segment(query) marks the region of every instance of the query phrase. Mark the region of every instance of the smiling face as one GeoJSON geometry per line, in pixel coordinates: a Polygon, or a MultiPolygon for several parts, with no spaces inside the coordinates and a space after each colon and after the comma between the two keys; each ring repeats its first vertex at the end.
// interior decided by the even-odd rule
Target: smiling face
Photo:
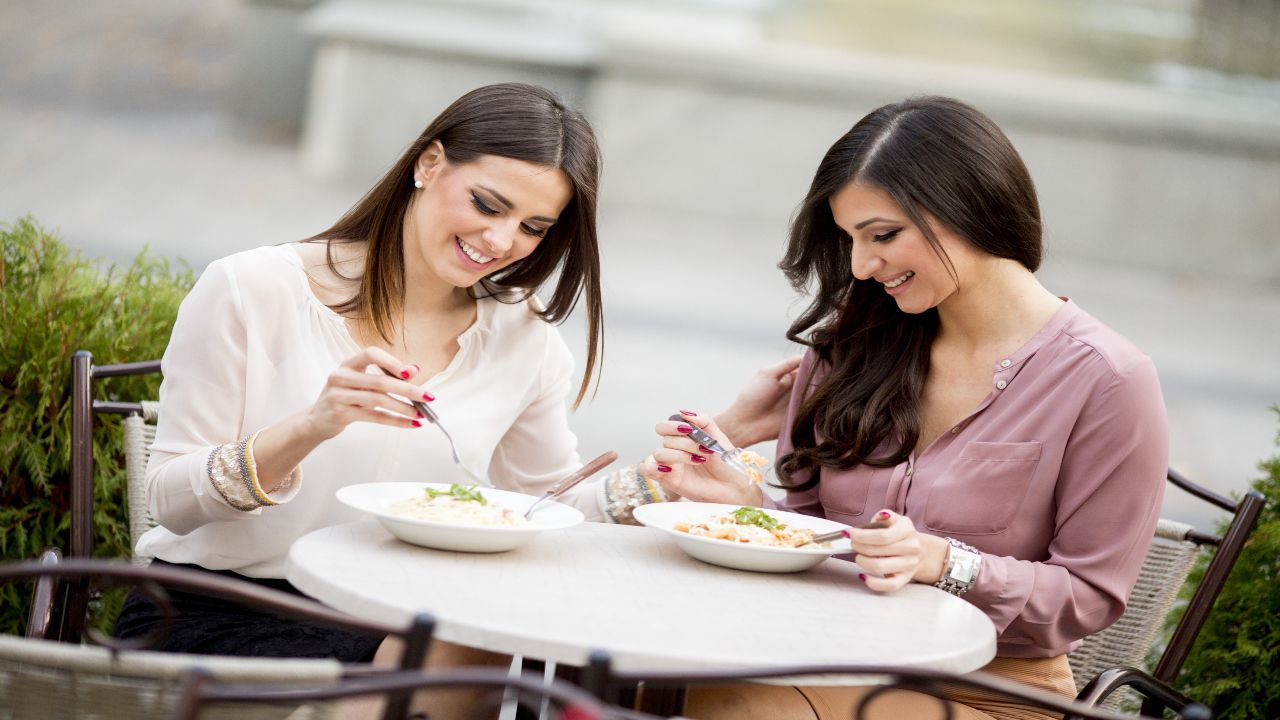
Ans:
{"type": "Polygon", "coordinates": [[[477,281],[532,254],[571,199],[572,188],[568,177],[560,169],[493,155],[483,155],[465,164],[450,163],[441,144],[434,142],[419,156],[414,175],[424,186],[416,191],[405,216],[404,233],[406,272],[426,271],[456,288],[471,287],[477,281]]]}
{"type": "Polygon", "coordinates": [[[919,227],[913,223],[899,204],[886,192],[874,186],[851,183],[830,196],[829,203],[836,224],[852,237],[851,272],[858,280],[873,280],[881,283],[887,293],[893,297],[902,311],[915,314],[937,307],[958,291],[957,278],[963,280],[975,263],[979,252],[969,243],[926,213],[926,217],[946,256],[954,266],[955,278],[946,263],[919,227]]]}

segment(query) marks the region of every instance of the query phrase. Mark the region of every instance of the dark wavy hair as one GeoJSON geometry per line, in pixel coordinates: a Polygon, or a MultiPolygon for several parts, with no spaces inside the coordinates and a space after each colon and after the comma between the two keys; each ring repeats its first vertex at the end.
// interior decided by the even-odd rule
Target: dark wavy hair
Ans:
{"type": "Polygon", "coordinates": [[[920,438],[920,397],[930,364],[930,347],[939,327],[936,308],[917,314],[903,313],[875,279],[857,280],[851,274],[851,237],[835,223],[829,201],[832,195],[851,183],[873,186],[889,194],[927,239],[958,283],[954,268],[925,217],[926,213],[983,252],[1017,261],[1034,272],[1042,260],[1042,227],[1035,187],[1023,162],[1004,133],[983,113],[955,99],[929,96],[883,106],[864,117],[826,152],[792,223],[787,251],[779,265],[797,292],[814,291],[812,302],[788,330],[787,338],[812,348],[827,374],[807,388],[790,431],[794,449],[778,460],[778,471],[784,487],[807,490],[818,482],[821,467],[846,469],[862,463],[882,468],[904,462],[920,438]],[[804,470],[812,473],[803,482],[795,477],[804,470]],[[874,454],[890,438],[887,450],[874,454]]]}
{"type": "MultiPolygon", "coordinates": [[[[558,168],[566,174],[572,187],[571,199],[533,254],[481,280],[470,292],[473,297],[493,297],[508,304],[527,301],[551,276],[556,276],[555,288],[540,318],[556,324],[567,318],[584,292],[586,296],[587,359],[574,407],[580,405],[603,358],[603,323],[596,215],[601,158],[594,132],[585,117],[546,88],[520,83],[505,83],[481,87],[460,97],[434,119],[385,174],[357,203],[331,227],[308,240],[332,243],[367,242],[364,271],[356,295],[332,308],[339,313],[367,319],[388,342],[393,322],[402,309],[405,287],[403,256],[403,219],[413,193],[414,164],[432,141],[439,140],[450,163],[465,164],[487,154],[558,168]]],[[[335,271],[330,244],[327,250],[328,266],[335,271]]]]}

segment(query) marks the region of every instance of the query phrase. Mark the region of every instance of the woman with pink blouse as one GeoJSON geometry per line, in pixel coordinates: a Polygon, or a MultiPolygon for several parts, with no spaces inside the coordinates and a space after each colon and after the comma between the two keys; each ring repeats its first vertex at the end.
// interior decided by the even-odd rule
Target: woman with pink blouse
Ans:
{"type": "MultiPolygon", "coordinates": [[[[656,426],[663,444],[640,470],[660,483],[669,495],[801,512],[857,526],[877,518],[889,521],[887,529],[853,529],[851,542],[868,588],[889,593],[910,582],[932,584],[963,597],[987,613],[999,631],[997,657],[985,670],[1068,697],[1076,695],[1066,653],[1122,615],[1158,518],[1168,459],[1167,421],[1155,368],[1141,350],[1070,301],[1047,290],[1034,275],[1042,256],[1042,225],[1035,189],[1023,162],[1002,131],[981,112],[955,100],[928,96],[882,107],[863,118],[827,151],[793,222],[782,268],[797,290],[817,289],[787,337],[809,347],[794,378],[779,376],[778,388],[790,386],[789,404],[781,411],[777,471],[786,496],[778,503],[685,435],[695,425],[730,445],[760,441],[694,412],[656,426]]],[[[819,687],[771,687],[751,685],[692,691],[687,709],[690,717],[848,718],[865,689],[819,687]]],[[[951,709],[957,718],[1047,718],[1026,706],[956,692],[951,709]]],[[[941,717],[937,702],[920,694],[895,693],[869,707],[872,717],[941,717]]]]}

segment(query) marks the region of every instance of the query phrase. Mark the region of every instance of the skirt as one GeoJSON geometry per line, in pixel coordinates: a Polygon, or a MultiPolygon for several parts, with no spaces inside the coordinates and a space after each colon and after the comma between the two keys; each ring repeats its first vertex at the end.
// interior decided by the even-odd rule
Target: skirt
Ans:
{"type": "MultiPolygon", "coordinates": [[[[175,612],[172,632],[156,646],[148,649],[170,652],[216,655],[293,658],[333,658],[346,663],[370,662],[385,636],[333,628],[305,621],[290,619],[216,598],[175,590],[165,589],[175,612]]],[[[127,597],[114,629],[114,637],[129,639],[146,635],[159,627],[163,615],[159,607],[146,595],[135,589],[127,597]]],[[[152,566],[180,568],[215,574],[303,597],[302,593],[285,580],[252,578],[229,571],[211,571],[196,565],[170,563],[157,559],[152,561],[152,566]]]]}

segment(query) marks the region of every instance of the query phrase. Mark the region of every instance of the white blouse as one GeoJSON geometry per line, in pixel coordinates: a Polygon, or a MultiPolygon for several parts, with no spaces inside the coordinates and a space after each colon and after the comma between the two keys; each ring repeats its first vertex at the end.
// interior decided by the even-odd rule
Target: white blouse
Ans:
{"type": "MultiPolygon", "coordinates": [[[[229,506],[212,484],[205,463],[218,445],[239,440],[314,403],[330,373],[359,349],[343,319],[312,294],[301,258],[291,246],[269,246],[236,254],[211,263],[181,305],[163,361],[159,424],[147,472],[149,510],[159,526],[140,537],[136,551],[172,562],[198,564],[209,569],[231,569],[252,577],[284,577],[284,562],[291,542],[312,530],[359,519],[360,514],[335,500],[335,490],[351,484],[387,481],[452,481],[459,478],[443,433],[428,424],[412,430],[356,422],[304,458],[293,486],[273,498],[282,504],[244,512],[229,506]]],[[[477,321],[458,337],[459,350],[449,365],[423,385],[438,398],[431,404],[454,438],[464,466],[502,489],[537,494],[580,466],[576,438],[568,427],[566,402],[573,378],[573,358],[556,328],[537,317],[527,303],[504,304],[490,298],[477,301],[477,321]]],[[[562,498],[595,520],[604,518],[599,482],[583,483],[562,498]]]]}

